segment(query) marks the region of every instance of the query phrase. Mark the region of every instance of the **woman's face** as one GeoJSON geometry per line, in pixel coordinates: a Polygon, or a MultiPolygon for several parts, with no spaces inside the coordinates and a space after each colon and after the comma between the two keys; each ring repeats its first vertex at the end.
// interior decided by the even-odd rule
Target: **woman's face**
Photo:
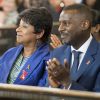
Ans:
{"type": "Polygon", "coordinates": [[[35,33],[34,26],[33,26],[29,24],[28,24],[22,20],[21,20],[19,25],[17,29],[16,28],[17,36],[17,43],[22,44],[26,44],[35,43],[36,41],[36,34],[35,33]]]}

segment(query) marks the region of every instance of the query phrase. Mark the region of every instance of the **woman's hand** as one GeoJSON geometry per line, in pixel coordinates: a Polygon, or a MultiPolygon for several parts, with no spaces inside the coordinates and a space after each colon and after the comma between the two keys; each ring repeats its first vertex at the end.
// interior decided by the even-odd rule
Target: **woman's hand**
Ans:
{"type": "Polygon", "coordinates": [[[56,47],[62,46],[62,42],[60,40],[56,35],[52,34],[51,33],[51,37],[50,37],[52,42],[49,44],[54,48],[58,48],[56,47]]]}

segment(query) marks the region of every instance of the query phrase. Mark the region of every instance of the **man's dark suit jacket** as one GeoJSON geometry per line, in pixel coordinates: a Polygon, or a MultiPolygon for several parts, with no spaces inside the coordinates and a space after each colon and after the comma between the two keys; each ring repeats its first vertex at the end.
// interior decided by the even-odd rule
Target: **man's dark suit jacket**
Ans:
{"type": "MultiPolygon", "coordinates": [[[[99,92],[100,90],[100,43],[99,43],[93,38],[89,46],[85,55],[78,71],[76,75],[72,75],[73,77],[71,79],[72,81],[70,89],[76,90],[89,91],[95,91],[99,92]]],[[[65,57],[70,64],[71,54],[71,49],[69,45],[66,45],[62,46],[58,48],[57,48],[53,51],[51,53],[51,58],[56,58],[61,62],[59,63],[64,64],[64,58],[65,60],[65,57]]]]}

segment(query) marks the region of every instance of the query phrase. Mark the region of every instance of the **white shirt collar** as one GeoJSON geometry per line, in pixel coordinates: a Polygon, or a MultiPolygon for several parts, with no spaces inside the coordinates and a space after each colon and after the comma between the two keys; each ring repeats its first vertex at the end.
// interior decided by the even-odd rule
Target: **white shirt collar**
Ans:
{"type": "Polygon", "coordinates": [[[74,50],[79,51],[83,53],[87,53],[86,52],[93,38],[91,34],[90,35],[90,36],[86,42],[78,49],[76,50],[72,45],[71,48],[71,52],[74,50]]]}

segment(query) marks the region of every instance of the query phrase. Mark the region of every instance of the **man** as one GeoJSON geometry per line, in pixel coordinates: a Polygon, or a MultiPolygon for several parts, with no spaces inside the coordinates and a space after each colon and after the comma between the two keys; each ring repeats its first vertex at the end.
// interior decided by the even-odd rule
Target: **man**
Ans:
{"type": "Polygon", "coordinates": [[[92,91],[100,91],[100,44],[95,40],[91,34],[91,30],[93,18],[91,10],[86,6],[81,4],[76,4],[65,7],[60,14],[59,23],[60,21],[59,32],[60,30],[62,41],[66,44],[56,49],[52,52],[51,53],[51,59],[47,62],[48,68],[47,66],[48,73],[48,77],[49,83],[51,86],[52,87],[58,87],[77,90],[92,91]]]}

